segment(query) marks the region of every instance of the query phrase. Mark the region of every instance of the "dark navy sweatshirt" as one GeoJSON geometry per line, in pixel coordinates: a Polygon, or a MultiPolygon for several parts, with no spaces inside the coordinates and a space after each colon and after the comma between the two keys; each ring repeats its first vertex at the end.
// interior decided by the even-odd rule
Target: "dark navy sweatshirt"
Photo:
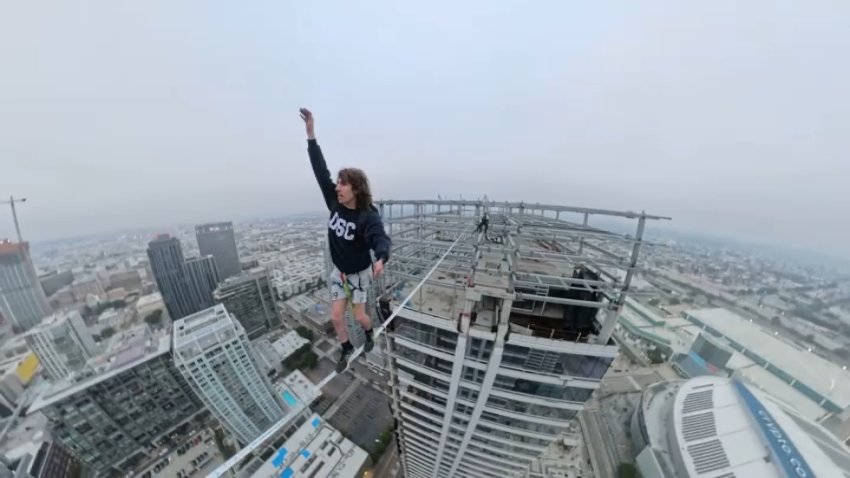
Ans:
{"type": "Polygon", "coordinates": [[[328,236],[332,261],[341,272],[349,274],[364,270],[372,264],[370,249],[374,251],[376,259],[383,259],[384,263],[388,261],[391,241],[385,232],[379,212],[373,204],[361,209],[349,209],[338,202],[335,184],[328,169],[320,147],[315,139],[308,140],[308,152],[314,173],[330,213],[328,228],[328,236]]]}

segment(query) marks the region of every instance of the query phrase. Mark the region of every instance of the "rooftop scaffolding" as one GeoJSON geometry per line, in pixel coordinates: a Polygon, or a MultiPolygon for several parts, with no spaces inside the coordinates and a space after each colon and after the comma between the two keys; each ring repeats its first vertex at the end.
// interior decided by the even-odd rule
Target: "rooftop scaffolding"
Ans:
{"type": "Polygon", "coordinates": [[[643,213],[564,206],[478,200],[388,200],[376,202],[393,241],[393,254],[384,282],[401,297],[413,286],[435,260],[445,253],[456,239],[461,238],[408,307],[427,313],[454,313],[463,306],[458,289],[480,289],[484,295],[503,294],[514,299],[511,317],[512,330],[531,335],[599,343],[608,343],[637,266],[647,220],[666,220],[670,218],[643,213]],[[487,229],[476,227],[484,213],[490,218],[487,229]],[[616,230],[607,223],[615,221],[620,223],[616,230]],[[626,222],[632,232],[624,232],[626,222]],[[446,289],[446,293],[434,293],[440,289],[446,289]]]}

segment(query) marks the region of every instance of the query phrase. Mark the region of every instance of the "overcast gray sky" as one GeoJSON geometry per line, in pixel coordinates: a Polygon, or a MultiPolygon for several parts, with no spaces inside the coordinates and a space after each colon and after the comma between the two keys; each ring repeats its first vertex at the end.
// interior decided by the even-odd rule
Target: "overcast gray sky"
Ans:
{"type": "MultiPolygon", "coordinates": [[[[850,154],[850,2],[834,1],[591,2],[409,1],[123,2],[81,0],[72,2],[5,2],[0,17],[0,193],[28,196],[20,215],[26,238],[37,240],[125,228],[316,210],[324,207],[309,168],[298,106],[305,105],[316,111],[318,136],[332,169],[353,164],[369,172],[376,198],[423,198],[441,195],[534,201],[648,211],[672,216],[678,228],[802,245],[849,256],[850,154]]],[[[14,235],[8,211],[0,211],[0,237],[14,235]]]]}

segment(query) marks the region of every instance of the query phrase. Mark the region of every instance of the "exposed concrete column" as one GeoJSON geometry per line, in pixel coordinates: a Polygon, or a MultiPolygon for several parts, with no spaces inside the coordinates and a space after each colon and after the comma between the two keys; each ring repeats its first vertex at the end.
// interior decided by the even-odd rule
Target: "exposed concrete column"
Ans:
{"type": "Polygon", "coordinates": [[[611,309],[602,309],[597,313],[602,313],[605,317],[600,322],[602,325],[600,332],[597,338],[596,342],[600,344],[606,344],[610,338],[617,323],[620,314],[621,306],[613,310],[611,309]]]}
{"type": "Polygon", "coordinates": [[[484,378],[481,385],[481,390],[477,398],[469,423],[449,472],[448,476],[453,476],[459,466],[473,434],[477,428],[480,418],[487,403],[497,375],[504,349],[505,339],[509,326],[509,319],[513,301],[509,299],[502,299],[498,317],[498,323],[493,348],[488,363],[484,378]]]}

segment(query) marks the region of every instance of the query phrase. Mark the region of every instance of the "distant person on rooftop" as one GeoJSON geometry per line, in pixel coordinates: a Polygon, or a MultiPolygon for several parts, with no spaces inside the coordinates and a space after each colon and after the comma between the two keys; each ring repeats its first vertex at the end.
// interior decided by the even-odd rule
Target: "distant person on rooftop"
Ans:
{"type": "Polygon", "coordinates": [[[380,215],[373,204],[368,179],[362,170],[355,168],[345,168],[338,171],[336,183],[332,179],[321,150],[315,138],[313,113],[301,107],[300,114],[306,126],[308,141],[308,152],[312,167],[330,214],[328,229],[329,247],[334,269],[329,280],[332,307],[331,312],[332,322],[340,342],[341,348],[336,369],[339,374],[345,370],[353,350],[344,320],[345,307],[351,302],[354,316],[366,333],[365,352],[369,352],[374,346],[371,320],[366,310],[367,296],[372,277],[380,276],[389,257],[391,241],[385,232],[380,215]],[[374,251],[376,260],[373,264],[370,250],[374,251]]]}
{"type": "Polygon", "coordinates": [[[481,232],[482,228],[486,237],[487,234],[489,225],[489,219],[487,213],[485,213],[480,220],[477,226],[476,231],[477,232],[481,232]]]}

